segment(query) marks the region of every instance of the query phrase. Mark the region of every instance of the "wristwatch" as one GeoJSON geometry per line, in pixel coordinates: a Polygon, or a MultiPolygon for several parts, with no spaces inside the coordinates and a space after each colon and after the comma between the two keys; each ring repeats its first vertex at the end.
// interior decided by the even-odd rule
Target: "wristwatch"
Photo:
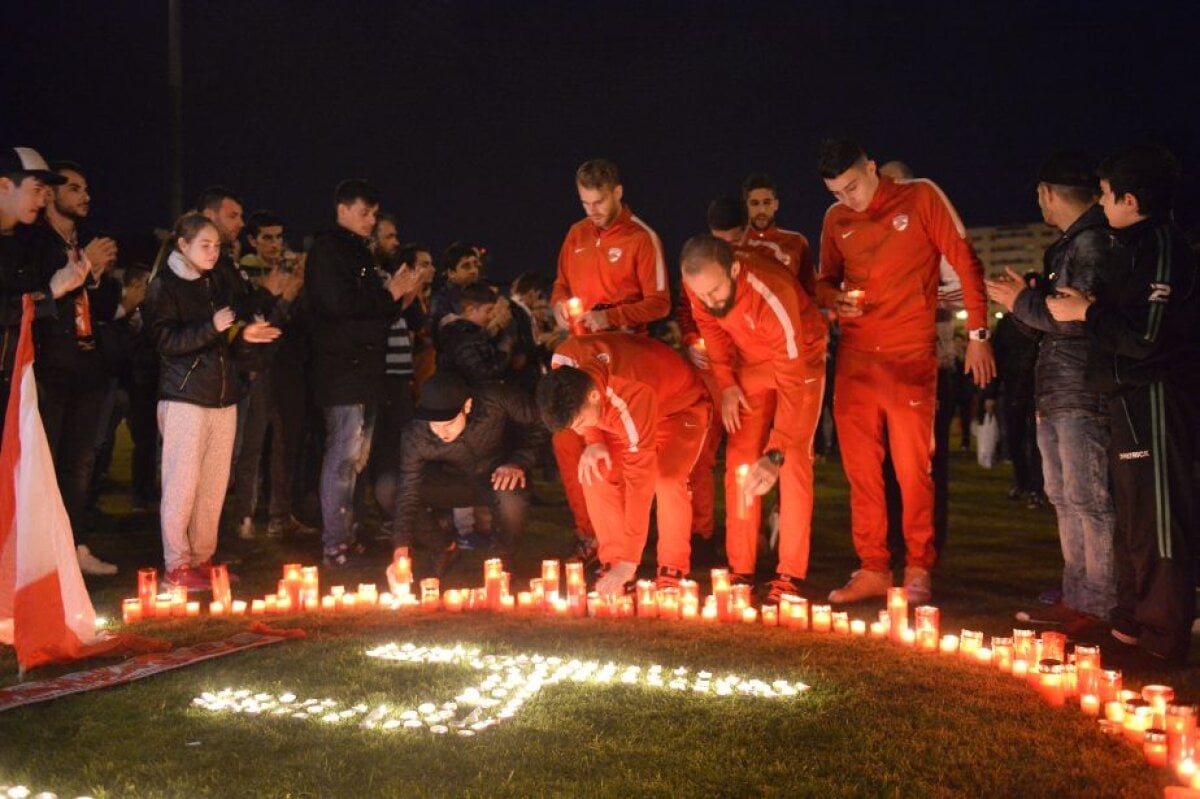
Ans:
{"type": "Polygon", "coordinates": [[[773,449],[765,452],[764,455],[771,463],[780,468],[784,463],[784,455],[781,450],[773,449]]]}
{"type": "Polygon", "coordinates": [[[973,341],[987,341],[990,337],[990,330],[986,327],[974,329],[969,331],[968,334],[969,339],[973,341]]]}

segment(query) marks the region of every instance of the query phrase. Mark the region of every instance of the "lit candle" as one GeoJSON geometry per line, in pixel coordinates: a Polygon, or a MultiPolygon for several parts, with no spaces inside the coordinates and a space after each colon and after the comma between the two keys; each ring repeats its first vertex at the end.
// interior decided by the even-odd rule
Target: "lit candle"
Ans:
{"type": "MultiPolygon", "coordinates": [[[[352,610],[356,608],[358,604],[357,597],[355,594],[345,593],[340,599],[340,607],[345,610],[352,610]]],[[[268,598],[268,612],[270,609],[269,596],[268,598]]]]}
{"type": "Polygon", "coordinates": [[[741,609],[741,620],[745,623],[753,624],[757,622],[757,617],[758,613],[756,608],[750,606],[741,609]]]}
{"type": "Polygon", "coordinates": [[[141,603],[143,614],[148,616],[154,614],[155,601],[158,593],[157,572],[156,568],[143,568],[138,570],[138,597],[141,603]]]}
{"type": "Polygon", "coordinates": [[[974,659],[975,653],[982,645],[983,637],[983,633],[980,631],[967,630],[965,629],[961,631],[959,638],[959,653],[965,658],[974,659]]]}
{"type": "Polygon", "coordinates": [[[318,605],[320,600],[319,577],[319,571],[317,566],[309,566],[301,568],[302,580],[302,594],[305,599],[305,606],[308,607],[308,600],[312,600],[314,607],[318,605]]]}
{"type": "Polygon", "coordinates": [[[813,605],[811,609],[811,618],[812,630],[815,632],[829,632],[832,625],[832,613],[831,606],[827,605],[813,605]]]}
{"type": "Polygon", "coordinates": [[[500,608],[501,612],[511,612],[515,610],[515,597],[511,594],[502,594],[500,601],[500,608]]]}
{"type": "Polygon", "coordinates": [[[745,583],[735,585],[731,586],[730,596],[731,606],[731,612],[736,616],[743,609],[751,605],[752,597],[752,586],[745,583]]]}
{"type": "Polygon", "coordinates": [[[220,617],[226,615],[226,607],[224,603],[220,601],[214,600],[210,602],[209,608],[210,616],[215,617],[220,617]]]}
{"type": "Polygon", "coordinates": [[[1013,657],[1014,661],[1018,660],[1022,660],[1027,663],[1036,662],[1035,640],[1033,631],[1027,630],[1013,629],[1013,647],[1014,645],[1013,657]]]}
{"type": "Polygon", "coordinates": [[[431,577],[420,580],[421,600],[421,609],[427,612],[436,611],[440,605],[440,580],[435,577],[431,577]]]}
{"type": "Polygon", "coordinates": [[[1191,757],[1185,757],[1183,760],[1179,761],[1175,767],[1176,774],[1179,779],[1186,784],[1190,784],[1197,774],[1197,766],[1195,760],[1191,757]]]}
{"type": "Polygon", "coordinates": [[[247,602],[243,600],[234,600],[231,605],[232,616],[242,616],[246,614],[247,608],[247,602]]]}
{"type": "Polygon", "coordinates": [[[224,607],[228,607],[232,600],[231,590],[228,569],[225,564],[216,564],[211,566],[210,571],[210,584],[213,600],[221,602],[224,607]]]}
{"type": "Polygon", "coordinates": [[[584,309],[582,300],[578,297],[570,297],[566,302],[566,312],[572,332],[578,334],[583,331],[578,330],[578,319],[582,316],[584,309]]]}
{"type": "Polygon", "coordinates": [[[1105,717],[1108,721],[1119,724],[1123,724],[1125,716],[1125,706],[1123,701],[1114,699],[1104,703],[1104,709],[1105,717]]]}
{"type": "Polygon", "coordinates": [[[929,606],[918,606],[914,612],[914,622],[917,647],[923,651],[936,652],[938,647],[940,628],[940,611],[937,607],[929,606]]]}
{"type": "Polygon", "coordinates": [[[959,646],[959,641],[958,636],[952,634],[948,634],[941,637],[940,650],[942,654],[953,654],[957,653],[959,646]]]}
{"type": "Polygon", "coordinates": [[[264,600],[265,602],[265,609],[266,613],[271,614],[278,612],[278,596],[271,594],[265,596],[264,600]]]}
{"type": "Polygon", "coordinates": [[[894,640],[899,640],[902,630],[907,628],[908,622],[908,609],[906,588],[900,587],[889,587],[887,591],[887,606],[891,635],[894,640]]]}
{"type": "Polygon", "coordinates": [[[531,592],[527,591],[523,591],[517,593],[517,604],[520,609],[531,609],[533,606],[533,596],[531,592]]]}
{"type": "Polygon", "coordinates": [[[620,618],[630,618],[634,616],[634,600],[632,596],[628,595],[617,597],[617,613],[620,618]]]}
{"type": "Polygon", "coordinates": [[[870,623],[869,628],[870,637],[880,639],[885,638],[887,634],[887,625],[883,622],[877,620],[870,623]]]}
{"type": "Polygon", "coordinates": [[[531,596],[533,605],[537,607],[548,607],[547,596],[544,590],[544,581],[540,578],[533,578],[529,583],[531,596]]]}
{"type": "Polygon", "coordinates": [[[791,595],[786,597],[789,599],[788,626],[802,630],[807,630],[809,626],[809,604],[806,598],[794,595],[791,595]]]}
{"type": "Polygon", "coordinates": [[[566,564],[566,574],[567,596],[586,596],[586,581],[584,573],[583,564],[577,560],[566,564]]]}
{"type": "Polygon", "coordinates": [[[1098,695],[1094,694],[1082,694],[1080,697],[1080,708],[1083,713],[1090,716],[1098,716],[1100,711],[1100,701],[1098,695]]]}
{"type": "Polygon", "coordinates": [[[910,646],[914,646],[916,641],[916,635],[914,630],[906,625],[901,631],[899,640],[903,645],[910,646]]]}
{"type": "Polygon", "coordinates": [[[542,590],[546,593],[557,592],[559,588],[560,564],[559,560],[549,559],[542,561],[541,574],[541,582],[542,590]]]}
{"type": "Polygon", "coordinates": [[[1144,743],[1144,737],[1146,730],[1150,729],[1154,710],[1142,700],[1134,699],[1125,703],[1123,725],[1126,738],[1130,743],[1137,745],[1144,743]]]}
{"type": "Polygon", "coordinates": [[[1108,701],[1119,698],[1119,694],[1122,689],[1123,681],[1123,676],[1121,670],[1102,670],[1099,675],[1098,693],[1102,702],[1108,701]]]}
{"type": "Polygon", "coordinates": [[[715,598],[717,617],[721,619],[725,618],[729,612],[730,594],[730,580],[728,570],[721,568],[714,568],[711,572],[712,591],[715,598]]]}
{"type": "Polygon", "coordinates": [[[1013,654],[1013,639],[1010,637],[993,636],[991,640],[991,647],[993,654],[993,662],[1001,672],[1012,672],[1013,654]]]}
{"type": "Polygon", "coordinates": [[[251,601],[250,612],[251,615],[263,615],[266,611],[266,602],[261,599],[256,599],[251,601]]]}
{"type": "Polygon", "coordinates": [[[762,605],[761,612],[762,621],[765,626],[776,626],[778,623],[778,616],[779,610],[777,606],[773,605],[762,605]]]}
{"type": "Polygon", "coordinates": [[[1062,663],[1066,663],[1066,637],[1065,633],[1054,631],[1044,631],[1041,638],[1042,648],[1040,656],[1040,660],[1051,659],[1056,660],[1062,663]]]}
{"type": "Polygon", "coordinates": [[[701,617],[704,622],[717,622],[719,617],[717,603],[709,600],[714,600],[714,597],[710,596],[706,598],[706,601],[701,613],[701,617]]]}
{"type": "Polygon", "coordinates": [[[122,619],[125,624],[131,624],[142,620],[142,601],[137,598],[127,598],[122,601],[122,619]]]}
{"type": "Polygon", "coordinates": [[[1143,754],[1148,765],[1159,768],[1166,767],[1168,763],[1167,736],[1161,728],[1152,728],[1145,731],[1143,745],[1143,754]]]}
{"type": "Polygon", "coordinates": [[[865,290],[856,288],[852,289],[848,289],[843,292],[845,299],[853,305],[857,309],[862,309],[863,301],[865,294],[865,290]]]}
{"type": "Polygon", "coordinates": [[[305,596],[303,609],[307,612],[313,612],[319,609],[319,599],[314,596],[305,596]]]}
{"type": "Polygon", "coordinates": [[[658,591],[656,595],[660,618],[672,620],[677,620],[680,615],[680,593],[678,588],[672,587],[668,587],[658,591]]]}
{"type": "Polygon", "coordinates": [[[170,590],[171,598],[171,606],[170,615],[176,617],[182,617],[186,616],[186,610],[188,593],[186,588],[182,586],[175,586],[170,590]]]}
{"type": "Polygon", "coordinates": [[[336,610],[338,601],[336,597],[331,594],[321,598],[321,609],[324,611],[331,611],[336,610]]]}
{"type": "Polygon", "coordinates": [[[1022,660],[1013,660],[1011,672],[1014,676],[1020,679],[1025,679],[1029,672],[1029,665],[1028,661],[1022,660]]]}
{"type": "Polygon", "coordinates": [[[187,617],[199,617],[200,613],[200,601],[192,601],[185,604],[185,613],[187,617]]]}
{"type": "Polygon", "coordinates": [[[360,584],[358,587],[357,600],[361,605],[372,606],[378,604],[378,590],[376,584],[360,584]]]}
{"type": "Polygon", "coordinates": [[[866,622],[861,619],[853,619],[850,624],[850,630],[852,635],[857,636],[863,636],[866,634],[867,630],[866,622]]]}
{"type": "Polygon", "coordinates": [[[1197,707],[1193,705],[1172,705],[1167,706],[1165,714],[1165,728],[1169,763],[1176,766],[1186,761],[1192,761],[1197,737],[1197,707]]]}
{"type": "Polygon", "coordinates": [[[564,617],[567,616],[570,610],[570,603],[564,598],[555,598],[554,600],[553,609],[556,616],[564,617]]]}
{"type": "Polygon", "coordinates": [[[849,617],[847,612],[832,612],[830,617],[831,619],[831,628],[833,633],[848,635],[850,631],[849,617]]]}
{"type": "Polygon", "coordinates": [[[636,582],[637,608],[637,618],[655,618],[659,615],[656,600],[656,583],[652,580],[640,580],[636,582]]]}
{"type": "Polygon", "coordinates": [[[1152,727],[1161,728],[1165,727],[1165,713],[1167,705],[1174,699],[1175,691],[1171,686],[1161,685],[1148,685],[1143,687],[1141,693],[1142,699],[1152,707],[1154,715],[1152,727]]]}
{"type": "Polygon", "coordinates": [[[679,588],[681,600],[689,597],[694,599],[698,605],[700,598],[699,589],[699,585],[696,581],[688,579],[684,579],[679,582],[679,588]]]}
{"type": "Polygon", "coordinates": [[[484,561],[485,606],[492,609],[498,609],[503,588],[502,583],[503,564],[500,558],[492,558],[484,561]]]}
{"type": "Polygon", "coordinates": [[[700,607],[698,597],[690,595],[685,595],[681,598],[680,611],[680,617],[685,620],[696,620],[699,616],[699,609],[700,607]]]}
{"type": "Polygon", "coordinates": [[[442,602],[446,611],[451,612],[462,612],[464,600],[462,593],[456,589],[447,589],[442,596],[442,602]]]}
{"type": "Polygon", "coordinates": [[[173,602],[170,594],[159,594],[155,601],[155,617],[163,618],[170,617],[172,613],[173,602]]]}
{"type": "Polygon", "coordinates": [[[1062,707],[1065,703],[1065,697],[1062,683],[1063,679],[1063,668],[1061,664],[1051,659],[1045,659],[1039,667],[1039,685],[1041,694],[1047,703],[1054,707],[1062,707]]]}

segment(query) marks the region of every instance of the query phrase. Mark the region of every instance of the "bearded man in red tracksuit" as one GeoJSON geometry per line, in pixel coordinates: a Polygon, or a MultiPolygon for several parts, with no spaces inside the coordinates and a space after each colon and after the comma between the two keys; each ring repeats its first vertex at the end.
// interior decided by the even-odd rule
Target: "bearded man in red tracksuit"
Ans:
{"type": "Polygon", "coordinates": [[[759,249],[783,265],[800,283],[810,298],[815,298],[815,272],[813,255],[808,240],[802,233],[777,227],[776,220],[779,204],[777,188],[774,180],[768,174],[756,173],[748,176],[743,183],[742,194],[748,225],[744,225],[740,243],[759,249]]]}
{"type": "Polygon", "coordinates": [[[605,333],[571,337],[555,351],[552,371],[541,380],[537,391],[538,405],[547,426],[553,433],[568,428],[587,442],[577,469],[588,511],[597,534],[602,572],[595,589],[604,596],[631,590],[647,539],[651,501],[657,501],[658,555],[657,584],[661,587],[676,586],[690,571],[691,500],[688,478],[705,440],[712,413],[710,397],[694,368],[674,349],[649,337],[622,333],[605,333]]]}
{"type": "Polygon", "coordinates": [[[978,385],[986,385],[996,373],[989,340],[983,270],[955,210],[939,187],[925,179],[895,181],[879,175],[876,165],[855,142],[830,139],[823,143],[817,169],[837,202],[826,212],[821,235],[820,270],[816,290],[821,303],[838,311],[841,329],[835,376],[834,410],[845,471],[850,484],[852,536],[862,566],[844,587],[830,593],[830,602],[847,603],[885,594],[892,581],[887,540],[887,516],[882,469],[886,437],[901,490],[907,558],[903,582],[910,602],[925,602],[932,596],[930,571],[936,559],[932,528],[933,485],[930,473],[937,372],[935,318],[940,259],[944,256],[961,279],[969,338],[964,367],[978,385]]]}
{"type": "Polygon", "coordinates": [[[826,327],[796,280],[775,262],[744,250],[736,250],[717,236],[701,235],[688,240],[680,259],[687,302],[710,359],[713,376],[719,390],[721,417],[728,435],[726,458],[727,553],[735,582],[753,583],[761,512],[755,499],[780,481],[780,534],[778,571],[766,590],[766,602],[776,603],[783,594],[799,593],[807,573],[813,496],[812,441],[823,393],[826,327]],[[738,468],[749,467],[749,473],[739,479],[738,468]]]}
{"type": "MultiPolygon", "coordinates": [[[[576,171],[576,186],[586,217],[571,227],[560,250],[557,276],[552,289],[551,304],[558,326],[577,334],[616,330],[644,334],[649,324],[668,315],[671,303],[665,263],[658,235],[623,204],[623,188],[617,166],[609,160],[598,159],[585,162],[576,171]]],[[[574,557],[586,563],[595,560],[597,548],[595,534],[576,472],[585,445],[583,439],[570,429],[563,429],[554,436],[553,445],[565,492],[576,525],[577,541],[574,557]]]]}

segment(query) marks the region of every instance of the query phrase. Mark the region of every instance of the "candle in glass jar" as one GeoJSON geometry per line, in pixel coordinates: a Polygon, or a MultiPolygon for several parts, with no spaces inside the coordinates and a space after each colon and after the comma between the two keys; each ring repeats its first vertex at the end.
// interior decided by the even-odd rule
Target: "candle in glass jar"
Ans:
{"type": "Polygon", "coordinates": [[[227,608],[232,600],[230,583],[227,565],[223,564],[215,564],[210,567],[210,586],[213,600],[221,602],[227,608]]]}
{"type": "Polygon", "coordinates": [[[457,589],[447,589],[442,596],[442,603],[446,611],[451,612],[461,612],[463,609],[464,599],[461,591],[457,589]]]}
{"type": "Polygon", "coordinates": [[[441,599],[440,580],[435,577],[430,577],[421,580],[419,584],[421,593],[421,607],[425,612],[434,611],[439,608],[441,599]]]}
{"type": "Polygon", "coordinates": [[[263,615],[266,611],[266,602],[262,599],[256,599],[251,601],[250,612],[251,615],[263,615]]]}
{"type": "Polygon", "coordinates": [[[145,615],[153,615],[154,606],[158,591],[157,572],[156,568],[143,568],[138,570],[138,597],[145,615]]]}
{"type": "Polygon", "coordinates": [[[809,625],[809,608],[808,599],[793,595],[790,599],[789,622],[788,626],[802,630],[808,629],[809,625]]]}
{"type": "Polygon", "coordinates": [[[680,611],[680,617],[685,620],[694,620],[699,617],[700,607],[698,597],[690,595],[685,595],[681,598],[680,611]]]}
{"type": "Polygon", "coordinates": [[[713,597],[710,595],[706,600],[703,608],[701,612],[701,619],[705,622],[715,622],[719,620],[718,607],[713,597]]]}
{"type": "Polygon", "coordinates": [[[582,299],[578,297],[569,297],[566,302],[566,313],[572,333],[578,334],[585,331],[579,330],[579,318],[584,314],[584,308],[582,299]]]}
{"type": "Polygon", "coordinates": [[[764,604],[761,608],[762,623],[766,626],[776,626],[778,623],[778,615],[779,611],[778,606],[764,604]]]}
{"type": "Polygon", "coordinates": [[[1140,745],[1144,740],[1145,731],[1152,728],[1153,709],[1139,698],[1125,702],[1123,725],[1126,738],[1131,744],[1140,745]]]}
{"type": "Polygon", "coordinates": [[[849,619],[848,612],[832,612],[830,615],[832,632],[839,634],[843,634],[848,635],[850,631],[849,619]]]}
{"type": "Polygon", "coordinates": [[[127,598],[122,601],[122,619],[125,624],[131,624],[142,620],[142,601],[137,598],[127,598]]]}
{"type": "Polygon", "coordinates": [[[1014,660],[1012,664],[1011,674],[1019,679],[1025,679],[1029,673],[1029,662],[1025,660],[1014,660]]]}
{"type": "Polygon", "coordinates": [[[582,563],[577,561],[566,563],[566,583],[568,596],[586,596],[586,581],[582,563]]]}
{"type": "Polygon", "coordinates": [[[1063,685],[1063,668],[1060,662],[1050,659],[1046,659],[1039,665],[1039,689],[1045,701],[1053,707],[1062,707],[1065,703],[1065,697],[1063,685]]]}
{"type": "Polygon", "coordinates": [[[1080,697],[1080,708],[1083,713],[1090,716],[1098,716],[1100,711],[1100,701],[1098,695],[1094,694],[1082,694],[1080,697]]]}
{"type": "Polygon", "coordinates": [[[527,591],[522,591],[517,593],[517,605],[520,609],[527,610],[533,608],[533,596],[531,592],[527,591]]]}
{"type": "Polygon", "coordinates": [[[1062,663],[1066,663],[1066,637],[1065,633],[1049,630],[1043,632],[1041,637],[1042,649],[1040,659],[1051,659],[1056,660],[1062,663]]]}
{"type": "Polygon", "coordinates": [[[1193,705],[1178,705],[1172,704],[1167,706],[1165,713],[1165,729],[1169,764],[1176,766],[1193,757],[1197,738],[1197,707],[1193,705]]]}
{"type": "Polygon", "coordinates": [[[242,616],[246,614],[247,610],[247,602],[244,600],[234,600],[231,604],[231,613],[235,616],[242,616]]]}
{"type": "Polygon", "coordinates": [[[1122,689],[1123,683],[1123,676],[1121,670],[1101,670],[1098,676],[1098,693],[1102,702],[1106,702],[1118,698],[1119,693],[1122,689]]]}
{"type": "Polygon", "coordinates": [[[1145,731],[1143,743],[1143,754],[1148,765],[1161,768],[1168,766],[1167,735],[1161,728],[1152,728],[1145,731]]]}
{"type": "Polygon", "coordinates": [[[957,653],[959,648],[959,640],[958,636],[951,634],[947,634],[941,637],[940,648],[941,654],[948,654],[952,655],[957,653]]]}
{"type": "Polygon", "coordinates": [[[331,611],[336,610],[338,599],[331,594],[321,598],[321,609],[325,611],[331,611]]]}
{"type": "Polygon", "coordinates": [[[993,662],[1001,672],[1011,672],[1013,660],[1013,639],[1009,637],[993,636],[991,640],[991,647],[993,654],[993,662]]]}
{"type": "Polygon", "coordinates": [[[722,620],[728,615],[730,602],[730,577],[727,569],[715,568],[711,570],[712,595],[715,599],[717,617],[722,620]]]}
{"type": "Polygon", "coordinates": [[[1152,727],[1159,728],[1165,727],[1165,713],[1167,705],[1174,699],[1175,691],[1171,686],[1161,685],[1145,685],[1141,692],[1142,699],[1150,705],[1154,713],[1154,718],[1152,727]]]}
{"type": "Polygon", "coordinates": [[[209,605],[209,612],[211,617],[220,617],[226,615],[226,607],[224,603],[216,600],[212,600],[209,605]]]}
{"type": "Polygon", "coordinates": [[[893,640],[900,640],[901,631],[908,626],[908,612],[907,593],[905,587],[889,587],[887,591],[887,605],[890,634],[893,640]]]}
{"type": "Polygon", "coordinates": [[[680,615],[680,593],[678,588],[671,587],[658,590],[656,597],[660,618],[671,620],[677,620],[680,615]]]}
{"type": "Polygon", "coordinates": [[[924,651],[937,651],[938,647],[940,627],[940,611],[937,607],[929,606],[918,606],[914,612],[914,622],[917,647],[924,651]]]}
{"type": "Polygon", "coordinates": [[[637,612],[638,618],[655,618],[659,615],[656,600],[656,583],[652,580],[641,580],[636,582],[637,612]]]}
{"type": "Polygon", "coordinates": [[[869,625],[869,629],[870,637],[882,639],[886,637],[887,633],[887,625],[883,622],[876,620],[869,625]]]}
{"type": "Polygon", "coordinates": [[[185,604],[185,613],[187,617],[199,617],[200,613],[200,605],[199,601],[192,601],[185,604]]]}
{"type": "Polygon", "coordinates": [[[851,621],[850,628],[851,634],[855,636],[865,636],[867,631],[867,626],[865,621],[861,619],[855,619],[851,621]]]}
{"type": "Polygon", "coordinates": [[[570,610],[570,604],[567,599],[559,597],[553,600],[553,611],[556,616],[564,617],[568,615],[570,610]]]}
{"type": "Polygon", "coordinates": [[[982,646],[983,638],[983,632],[963,629],[960,634],[959,639],[959,652],[964,658],[973,659],[977,650],[982,646]]]}
{"type": "Polygon", "coordinates": [[[543,592],[555,592],[559,591],[560,561],[553,559],[548,559],[542,561],[540,582],[543,592]]]}
{"type": "Polygon", "coordinates": [[[1013,659],[1026,661],[1027,663],[1036,662],[1035,641],[1034,632],[1031,630],[1013,629],[1013,659]]]}
{"type": "Polygon", "coordinates": [[[1105,717],[1108,721],[1122,725],[1125,717],[1125,702],[1115,699],[1103,703],[1105,717]]]}
{"type": "Polygon", "coordinates": [[[758,613],[756,608],[750,606],[741,609],[741,620],[745,623],[753,624],[757,622],[757,617],[758,613]]]}
{"type": "Polygon", "coordinates": [[[832,624],[832,613],[831,606],[827,605],[813,605],[811,609],[811,624],[813,632],[829,632],[832,624]]]}

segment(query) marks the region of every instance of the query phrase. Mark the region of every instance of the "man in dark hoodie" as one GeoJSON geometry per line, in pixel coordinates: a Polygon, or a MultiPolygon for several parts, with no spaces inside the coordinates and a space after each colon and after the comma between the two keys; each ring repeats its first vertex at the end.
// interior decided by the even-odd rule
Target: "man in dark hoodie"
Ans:
{"type": "Polygon", "coordinates": [[[499,303],[507,303],[485,285],[477,283],[460,290],[461,313],[446,315],[437,336],[437,367],[439,372],[446,371],[452,372],[469,385],[474,386],[500,381],[508,371],[509,355],[500,349],[494,341],[494,320],[499,303]]]}
{"type": "Polygon", "coordinates": [[[1197,396],[1200,383],[1200,301],[1195,260],[1185,238],[1172,219],[1171,207],[1181,170],[1172,154],[1157,146],[1142,146],[1127,150],[1105,161],[1098,170],[1103,210],[1117,243],[1094,296],[1067,286],[1046,302],[1056,322],[1083,322],[1091,344],[1088,363],[1089,385],[1105,392],[1112,437],[1110,452],[1116,511],[1116,607],[1112,614],[1112,638],[1176,665],[1186,661],[1195,611],[1194,541],[1197,528],[1197,498],[1191,479],[1196,443],[1197,396]]]}
{"type": "Polygon", "coordinates": [[[316,400],[323,410],[326,426],[325,454],[320,477],[320,495],[323,524],[324,564],[335,566],[350,565],[360,551],[353,534],[354,496],[357,476],[368,462],[376,408],[383,390],[387,333],[393,319],[401,310],[400,301],[412,273],[399,269],[386,283],[379,280],[369,243],[379,206],[379,192],[366,181],[354,179],[339,183],[334,196],[338,226],[317,236],[308,257],[306,269],[307,293],[313,312],[313,371],[316,400]]]}
{"type": "Polygon", "coordinates": [[[1113,542],[1114,509],[1108,486],[1109,419],[1103,396],[1087,385],[1086,366],[1089,343],[1083,321],[1059,322],[1051,316],[1046,299],[1067,288],[1094,295],[1099,291],[1103,266],[1111,250],[1111,235],[1102,208],[1096,204],[1096,183],[1090,163],[1079,155],[1061,152],[1047,161],[1038,172],[1037,197],[1045,221],[1062,231],[1062,237],[1045,251],[1042,285],[1028,290],[1011,270],[1007,280],[988,280],[988,296],[1008,309],[1017,320],[1042,334],[1035,370],[1035,393],[1038,445],[1041,454],[1046,494],[1055,509],[1064,561],[1061,602],[1018,614],[1018,619],[1060,624],[1072,633],[1109,616],[1116,600],[1113,542]]]}

